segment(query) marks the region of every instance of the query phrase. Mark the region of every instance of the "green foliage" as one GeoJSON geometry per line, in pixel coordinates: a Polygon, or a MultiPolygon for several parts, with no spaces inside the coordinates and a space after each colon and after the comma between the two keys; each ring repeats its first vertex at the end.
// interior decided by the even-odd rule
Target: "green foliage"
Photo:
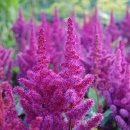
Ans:
{"type": "Polygon", "coordinates": [[[16,20],[17,16],[17,12],[19,4],[18,0],[1,0],[0,3],[0,41],[2,41],[4,47],[9,48],[7,47],[13,46],[14,48],[14,44],[15,40],[14,41],[12,30],[11,32],[12,22],[14,22],[16,20]]]}
{"type": "Polygon", "coordinates": [[[18,112],[18,116],[22,115],[23,114],[23,110],[19,102],[16,104],[16,109],[18,112]]]}
{"type": "Polygon", "coordinates": [[[17,75],[19,71],[19,68],[18,67],[14,67],[12,73],[13,73],[12,80],[12,86],[16,86],[20,84],[18,82],[17,79],[17,75]]]}
{"type": "Polygon", "coordinates": [[[106,123],[111,119],[111,115],[112,111],[109,109],[107,110],[103,113],[104,119],[101,124],[100,126],[105,126],[106,123]]]}
{"type": "Polygon", "coordinates": [[[100,18],[101,16],[103,20],[105,20],[109,19],[109,15],[111,11],[112,10],[113,10],[116,17],[117,22],[118,21],[122,21],[121,20],[123,17],[126,9],[126,5],[127,5],[129,1],[130,3],[130,0],[98,0],[97,4],[97,8],[101,9],[99,11],[100,18]]]}
{"type": "Polygon", "coordinates": [[[43,10],[47,15],[47,19],[51,21],[52,21],[53,18],[54,8],[56,6],[58,7],[61,18],[64,19],[69,17],[72,10],[75,10],[77,17],[81,24],[81,20],[82,14],[84,12],[86,12],[87,16],[90,16],[92,13],[94,8],[97,7],[99,10],[99,15],[102,21],[103,22],[108,23],[110,11],[113,10],[116,16],[118,22],[119,21],[121,20],[123,16],[125,11],[126,5],[130,6],[130,0],[0,0],[0,41],[2,41],[5,48],[6,47],[7,48],[11,46],[15,48],[16,45],[15,40],[13,36],[13,34],[11,30],[12,24],[17,18],[18,14],[18,7],[21,7],[23,11],[24,16],[26,20],[30,20],[29,19],[32,14],[37,20],[35,22],[39,23],[40,15],[40,14],[43,10]]]}
{"type": "MultiPolygon", "coordinates": [[[[88,94],[88,98],[94,99],[95,104],[94,105],[93,110],[92,108],[93,112],[95,112],[96,114],[98,107],[98,105],[97,96],[96,92],[94,88],[89,88],[88,94]]],[[[104,98],[101,96],[98,97],[99,99],[99,104],[104,104],[104,98]]]]}

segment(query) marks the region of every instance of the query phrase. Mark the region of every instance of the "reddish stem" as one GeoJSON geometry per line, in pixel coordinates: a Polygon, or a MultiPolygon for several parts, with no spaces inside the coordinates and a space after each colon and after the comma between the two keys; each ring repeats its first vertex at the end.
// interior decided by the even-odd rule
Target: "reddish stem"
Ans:
{"type": "MultiPolygon", "coordinates": [[[[72,120],[70,118],[69,129],[70,130],[72,130],[72,120]]],[[[73,105],[71,102],[70,107],[71,110],[73,106],[73,105]]]]}
{"type": "MultiPolygon", "coordinates": [[[[2,98],[2,88],[0,88],[0,126],[3,130],[4,126],[4,112],[2,98]]],[[[1,87],[1,86],[0,85],[0,87],[1,87]]]]}

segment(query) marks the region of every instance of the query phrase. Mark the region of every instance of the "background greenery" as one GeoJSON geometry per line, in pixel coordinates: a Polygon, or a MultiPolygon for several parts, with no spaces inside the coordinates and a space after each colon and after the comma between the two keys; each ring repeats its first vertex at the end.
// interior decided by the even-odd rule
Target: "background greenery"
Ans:
{"type": "Polygon", "coordinates": [[[48,21],[49,20],[52,20],[53,17],[54,7],[57,6],[59,10],[61,18],[64,19],[68,17],[72,10],[75,10],[76,12],[77,18],[80,22],[81,21],[82,13],[85,12],[89,17],[92,13],[94,8],[97,7],[99,10],[99,17],[100,17],[102,22],[106,24],[108,24],[110,11],[113,10],[116,17],[117,22],[120,22],[123,17],[125,12],[126,6],[130,6],[130,0],[1,0],[0,3],[0,40],[6,48],[11,47],[9,46],[15,47],[15,40],[13,36],[13,34],[11,30],[12,24],[13,23],[16,21],[18,14],[18,8],[21,7],[23,11],[24,16],[26,20],[30,20],[29,19],[32,14],[36,19],[36,21],[37,23],[40,18],[40,14],[42,11],[46,12],[48,21]]]}

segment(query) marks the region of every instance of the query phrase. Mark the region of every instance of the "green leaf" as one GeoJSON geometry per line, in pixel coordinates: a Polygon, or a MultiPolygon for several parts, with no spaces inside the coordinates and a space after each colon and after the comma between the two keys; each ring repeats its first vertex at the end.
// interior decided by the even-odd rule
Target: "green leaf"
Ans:
{"type": "Polygon", "coordinates": [[[19,102],[16,104],[16,109],[18,112],[18,116],[22,114],[23,114],[23,110],[19,102]]]}
{"type": "Polygon", "coordinates": [[[106,117],[111,116],[109,115],[113,112],[109,109],[103,113],[104,117],[106,117]]]}
{"type": "Polygon", "coordinates": [[[101,124],[101,126],[105,126],[106,123],[110,120],[111,120],[111,115],[112,111],[109,109],[103,113],[104,118],[101,124]]]}
{"type": "Polygon", "coordinates": [[[19,72],[19,68],[18,67],[14,67],[13,70],[13,72],[17,74],[19,72]]]}
{"type": "Polygon", "coordinates": [[[53,69],[55,67],[52,65],[53,64],[49,65],[49,69],[53,69]]]}
{"type": "MultiPolygon", "coordinates": [[[[98,110],[97,105],[98,105],[97,102],[97,97],[96,92],[94,88],[89,88],[88,95],[89,98],[93,99],[95,103],[93,109],[91,109],[95,112],[97,112],[97,108],[98,110]]],[[[99,96],[99,104],[104,104],[104,98],[101,96],[99,96]]]]}
{"type": "Polygon", "coordinates": [[[88,97],[91,98],[96,99],[96,93],[94,89],[95,88],[89,88],[88,97]]]}
{"type": "Polygon", "coordinates": [[[97,99],[96,92],[93,88],[89,88],[88,97],[94,100],[95,103],[93,108],[92,109],[95,113],[97,110],[97,99]]]}

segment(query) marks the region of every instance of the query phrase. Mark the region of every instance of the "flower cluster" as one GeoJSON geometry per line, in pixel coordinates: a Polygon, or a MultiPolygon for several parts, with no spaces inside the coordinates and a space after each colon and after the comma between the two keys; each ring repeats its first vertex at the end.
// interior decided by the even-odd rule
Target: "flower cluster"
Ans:
{"type": "Polygon", "coordinates": [[[21,124],[20,120],[17,116],[17,111],[15,109],[15,105],[13,97],[12,88],[10,84],[9,83],[11,79],[10,79],[12,75],[11,76],[12,72],[11,74],[12,69],[10,68],[12,68],[12,64],[11,57],[12,50],[11,48],[8,50],[2,47],[2,43],[0,46],[0,130],[14,130],[12,129],[16,130],[20,129],[23,130],[24,126],[21,124]]]}
{"type": "Polygon", "coordinates": [[[123,130],[130,130],[130,104],[130,58],[129,56],[130,52],[129,48],[130,44],[130,23],[129,25],[130,15],[127,7],[126,12],[126,16],[118,26],[114,17],[114,12],[112,11],[110,15],[110,21],[108,26],[103,27],[98,17],[98,9],[95,9],[94,13],[87,21],[85,12],[83,15],[83,24],[81,28],[76,19],[76,12],[73,10],[68,21],[61,20],[58,10],[55,6],[54,15],[52,22],[48,21],[44,12],[41,15],[41,24],[37,25],[32,17],[28,23],[24,19],[21,9],[19,11],[19,17],[13,25],[12,30],[17,43],[16,59],[14,63],[11,58],[13,49],[4,49],[0,43],[0,130],[87,130],[92,130],[93,128],[106,129],[110,127],[109,129],[121,128],[123,130]],[[14,66],[18,65],[19,71],[17,77],[19,84],[15,87],[11,85],[12,71],[14,66]],[[23,109],[19,116],[15,106],[18,106],[23,109]],[[117,125],[110,125],[111,121],[115,121],[117,125]],[[15,94],[16,99],[12,98],[15,94]],[[109,118],[106,115],[108,114],[109,118]]]}
{"type": "Polygon", "coordinates": [[[129,103],[130,100],[129,99],[130,81],[129,75],[130,73],[130,65],[127,63],[123,54],[124,53],[122,47],[123,49],[123,45],[124,46],[122,41],[120,41],[118,49],[114,58],[113,57],[113,61],[112,66],[110,70],[111,70],[109,74],[109,80],[110,82],[109,89],[104,91],[103,94],[106,100],[107,105],[109,106],[113,113],[112,114],[113,118],[114,118],[121,129],[125,130],[129,130],[130,126],[129,122],[129,118],[130,112],[129,113],[130,108],[129,103]]]}
{"type": "Polygon", "coordinates": [[[73,30],[74,30],[72,21],[69,17],[68,22],[68,28],[67,33],[68,35],[64,55],[64,61],[61,65],[63,68],[62,72],[56,73],[48,68],[50,62],[49,61],[46,55],[46,51],[44,35],[44,30],[41,28],[39,32],[38,48],[37,53],[37,64],[33,68],[33,69],[27,72],[27,78],[20,78],[19,81],[26,89],[23,89],[16,86],[15,91],[20,97],[20,103],[23,108],[25,112],[26,117],[25,122],[30,124],[38,117],[44,120],[40,124],[40,130],[64,130],[71,129],[76,127],[77,130],[86,129],[91,129],[96,127],[100,123],[103,118],[102,114],[98,114],[90,119],[85,122],[87,123],[83,124],[81,123],[85,116],[91,109],[93,107],[94,101],[91,99],[84,100],[84,96],[93,80],[94,77],[91,75],[84,75],[84,70],[79,64],[79,57],[76,53],[76,45],[75,38],[73,30]]]}

